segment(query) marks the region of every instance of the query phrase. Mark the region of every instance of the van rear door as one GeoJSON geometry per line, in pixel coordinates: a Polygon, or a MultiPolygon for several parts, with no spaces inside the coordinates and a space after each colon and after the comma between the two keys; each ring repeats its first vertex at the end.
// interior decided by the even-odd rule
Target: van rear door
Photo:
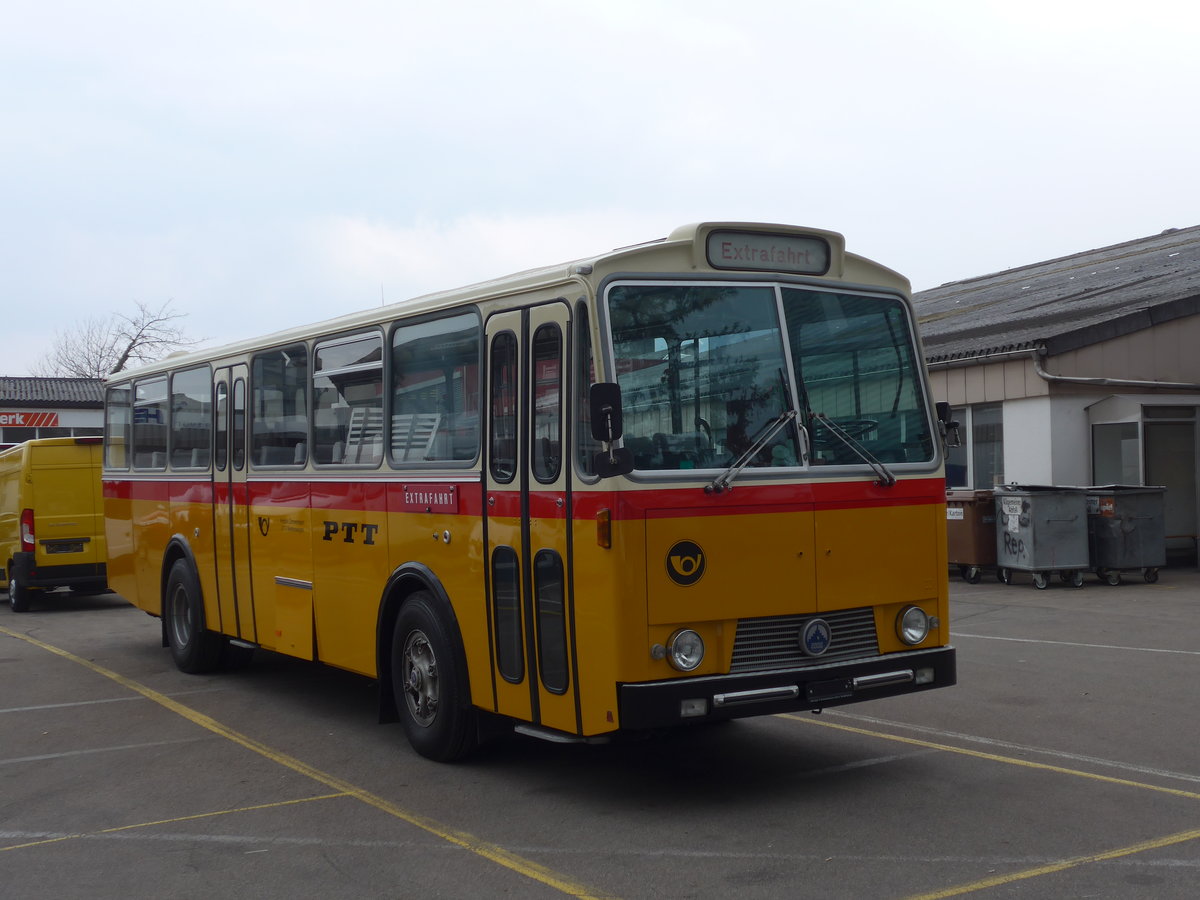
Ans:
{"type": "Polygon", "coordinates": [[[29,495],[33,510],[36,533],[35,565],[40,571],[43,567],[84,566],[94,569],[106,562],[100,465],[102,448],[99,439],[77,439],[73,442],[31,446],[30,468],[32,482],[29,495]]]}

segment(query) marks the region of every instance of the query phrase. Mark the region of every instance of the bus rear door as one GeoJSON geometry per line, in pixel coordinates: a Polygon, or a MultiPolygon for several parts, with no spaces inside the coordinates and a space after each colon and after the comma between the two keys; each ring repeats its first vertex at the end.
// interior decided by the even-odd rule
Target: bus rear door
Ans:
{"type": "Polygon", "coordinates": [[[249,520],[250,512],[246,474],[246,394],[247,372],[244,364],[220,369],[215,374],[216,428],[213,503],[214,529],[214,550],[220,618],[219,631],[248,641],[257,642],[250,575],[250,543],[249,520]]]}

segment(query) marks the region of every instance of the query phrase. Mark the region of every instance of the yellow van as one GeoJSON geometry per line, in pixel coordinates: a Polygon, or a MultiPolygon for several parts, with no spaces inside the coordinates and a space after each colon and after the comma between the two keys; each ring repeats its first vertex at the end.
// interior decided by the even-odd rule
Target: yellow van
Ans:
{"type": "Polygon", "coordinates": [[[33,600],[52,588],[67,587],[80,592],[100,592],[106,590],[106,555],[101,478],[102,438],[66,438],[33,439],[0,453],[0,582],[6,584],[12,611],[25,612],[33,600]]]}

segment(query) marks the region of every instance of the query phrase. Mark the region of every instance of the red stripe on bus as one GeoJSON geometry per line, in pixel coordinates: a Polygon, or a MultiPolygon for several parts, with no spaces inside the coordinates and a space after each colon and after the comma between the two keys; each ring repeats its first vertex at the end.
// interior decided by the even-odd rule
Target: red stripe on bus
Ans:
{"type": "MultiPolygon", "coordinates": [[[[708,494],[699,486],[623,491],[576,491],[573,496],[573,519],[590,521],[601,509],[608,509],[614,520],[716,516],[745,513],[748,506],[776,512],[920,505],[945,502],[945,481],[941,478],[902,480],[887,488],[870,481],[752,485],[739,485],[720,494],[708,494]]],[[[231,486],[235,505],[320,509],[350,509],[381,513],[405,511],[405,484],[370,480],[335,482],[293,480],[240,482],[183,481],[150,478],[138,481],[104,481],[104,498],[166,503],[228,503],[231,486]]],[[[521,517],[521,496],[518,491],[495,490],[487,492],[487,515],[505,518],[521,517]]],[[[530,515],[537,519],[565,519],[565,507],[557,505],[562,493],[530,491],[530,515]]],[[[483,514],[484,498],[479,485],[458,483],[456,513],[440,513],[479,517],[483,514]]]]}

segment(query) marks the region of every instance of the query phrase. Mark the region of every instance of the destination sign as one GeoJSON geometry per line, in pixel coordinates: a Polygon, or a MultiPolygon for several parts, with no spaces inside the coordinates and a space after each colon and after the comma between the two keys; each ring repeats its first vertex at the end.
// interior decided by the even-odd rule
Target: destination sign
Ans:
{"type": "Polygon", "coordinates": [[[788,272],[821,275],[830,269],[830,250],[828,242],[821,238],[809,236],[727,231],[713,231],[708,235],[706,249],[709,264],[715,268],[788,272]]]}

